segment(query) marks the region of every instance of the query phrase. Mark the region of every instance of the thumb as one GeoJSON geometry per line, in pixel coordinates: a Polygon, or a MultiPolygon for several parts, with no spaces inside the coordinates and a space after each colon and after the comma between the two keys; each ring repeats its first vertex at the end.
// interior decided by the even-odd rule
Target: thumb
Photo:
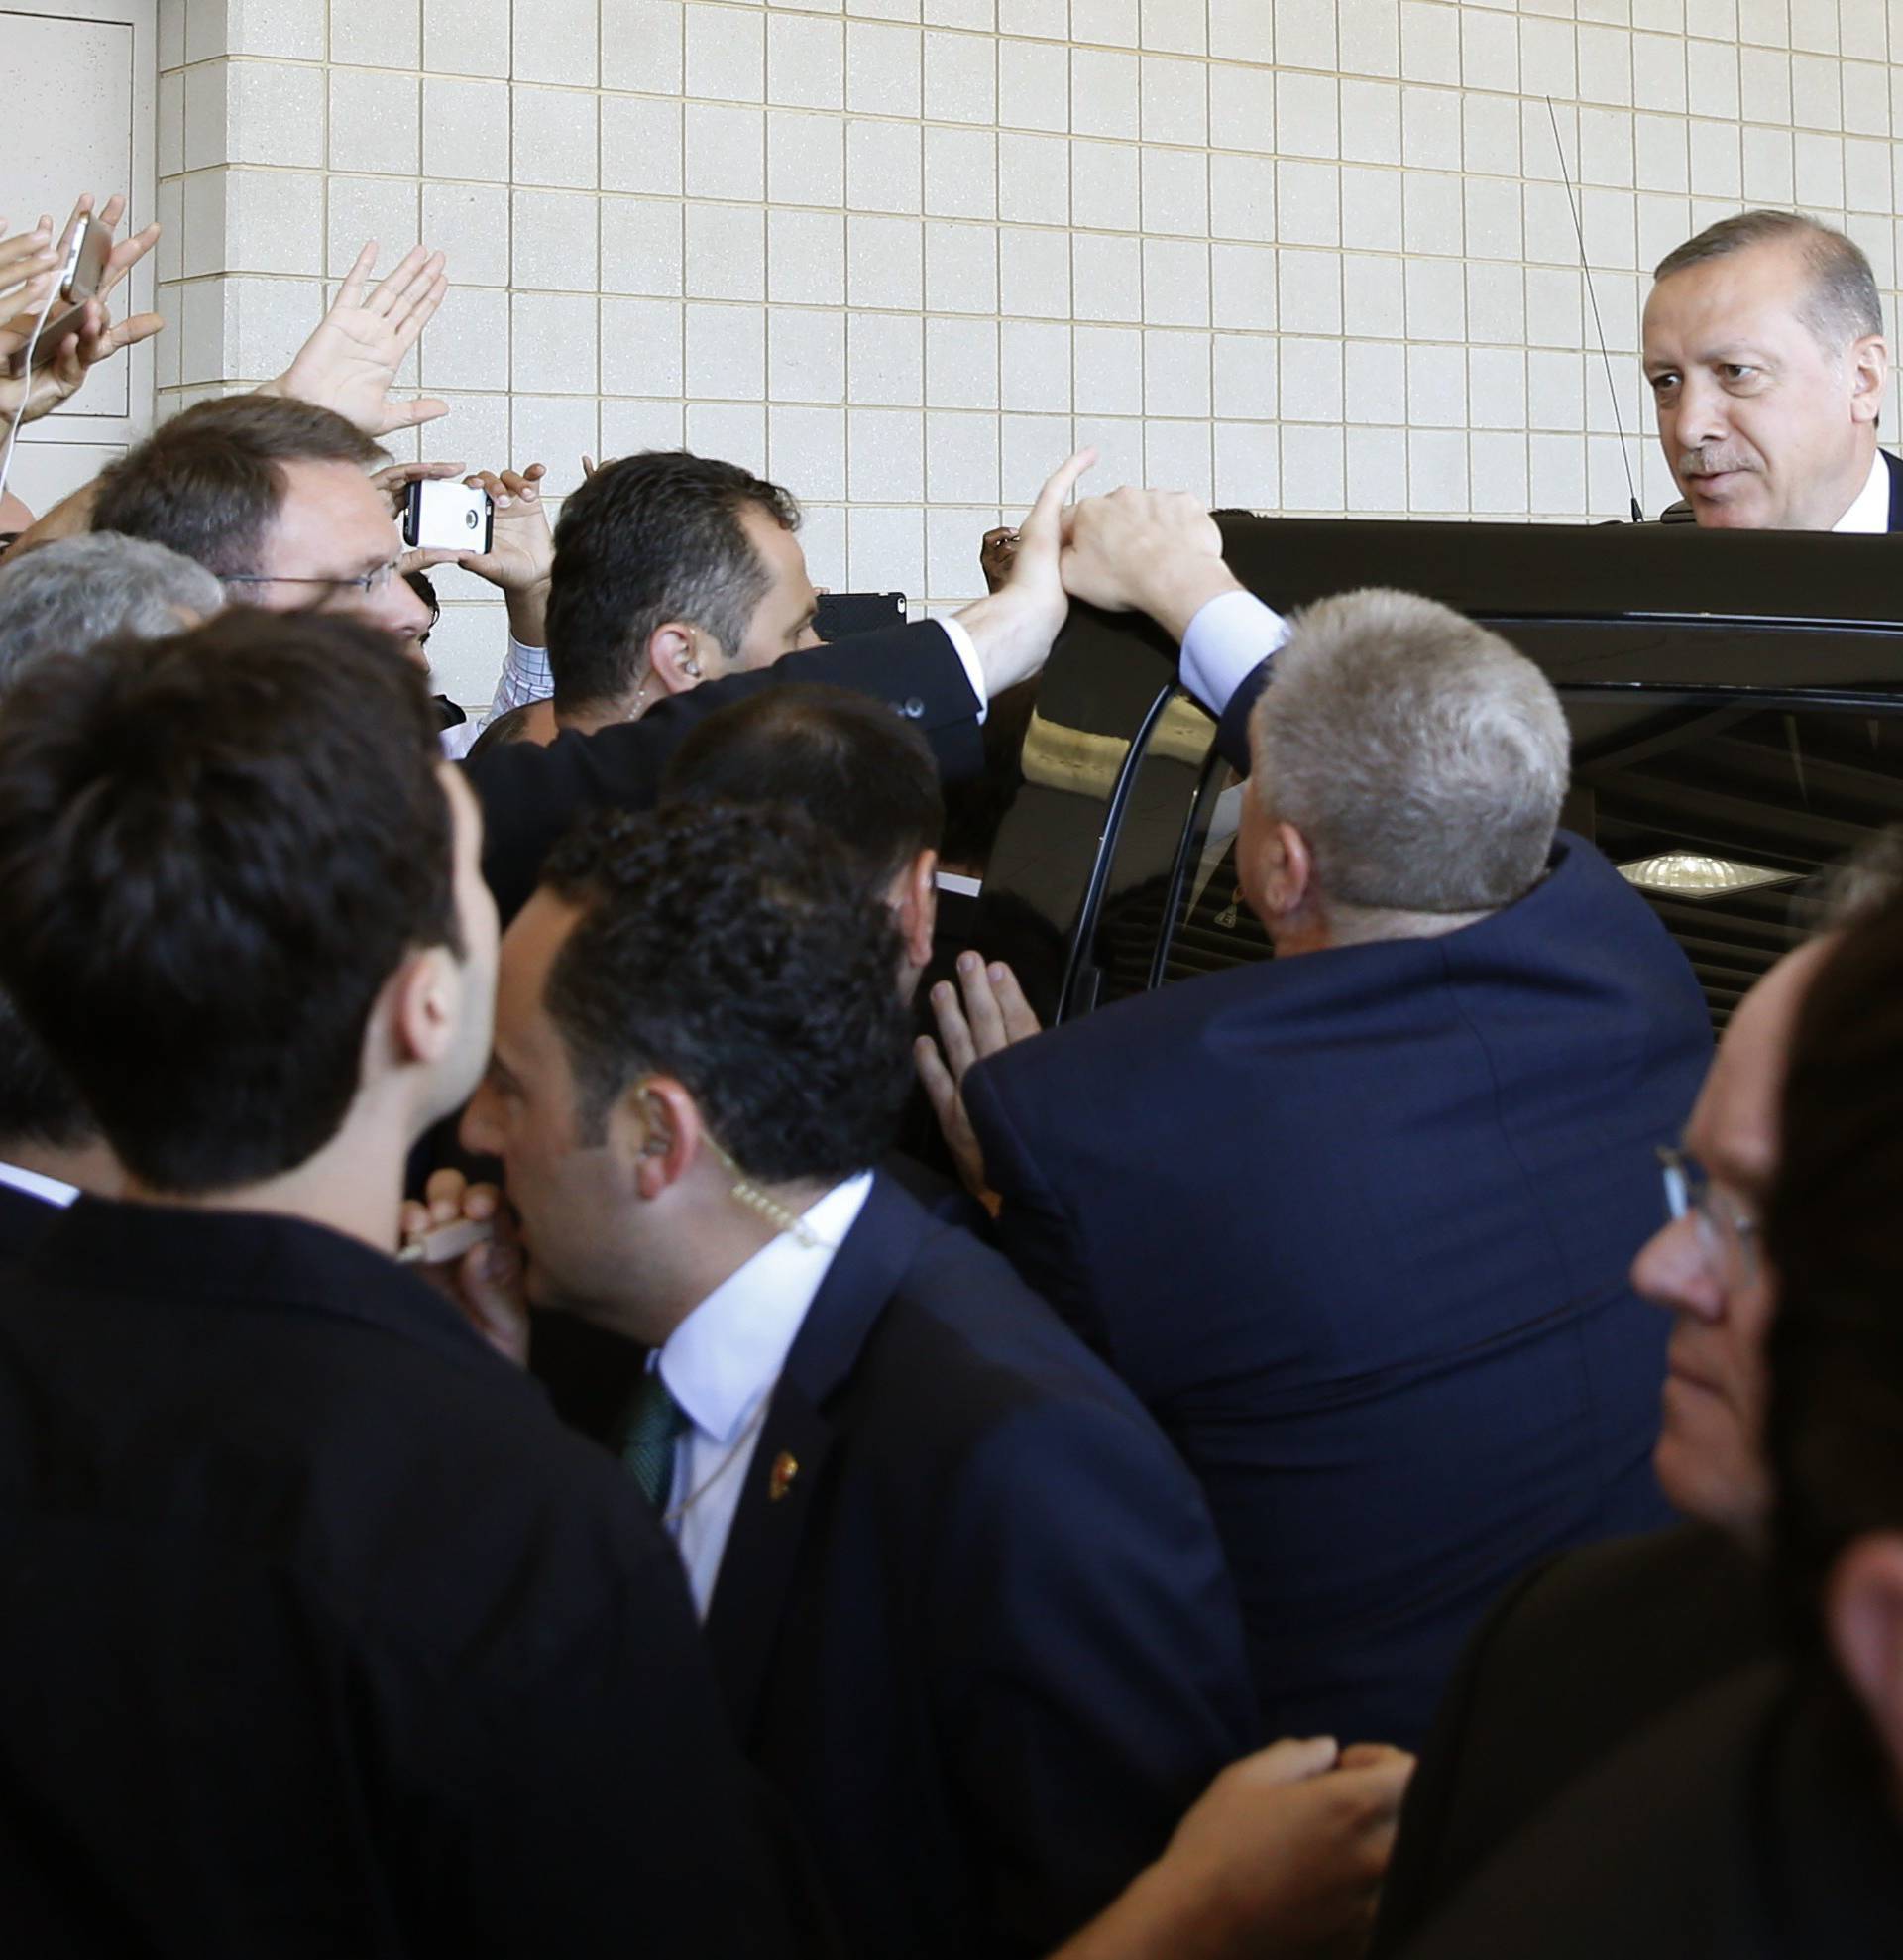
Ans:
{"type": "Polygon", "coordinates": [[[1253,1779],[1267,1782],[1292,1784],[1306,1781],[1329,1771],[1336,1766],[1340,1753],[1338,1745],[1332,1737],[1301,1739],[1284,1738],[1244,1761],[1253,1779]]]}

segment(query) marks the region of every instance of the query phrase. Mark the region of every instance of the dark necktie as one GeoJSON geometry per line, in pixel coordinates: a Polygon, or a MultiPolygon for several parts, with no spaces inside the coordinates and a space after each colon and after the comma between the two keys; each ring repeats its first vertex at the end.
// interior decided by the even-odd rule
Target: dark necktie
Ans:
{"type": "Polygon", "coordinates": [[[676,1441],[689,1426],[689,1418],[670,1393],[658,1367],[646,1371],[631,1402],[621,1454],[638,1487],[658,1513],[665,1513],[674,1478],[676,1441]]]}

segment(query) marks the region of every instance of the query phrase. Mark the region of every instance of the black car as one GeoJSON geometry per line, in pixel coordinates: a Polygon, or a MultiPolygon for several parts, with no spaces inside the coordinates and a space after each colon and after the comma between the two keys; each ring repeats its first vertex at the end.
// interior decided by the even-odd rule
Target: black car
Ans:
{"type": "MultiPolygon", "coordinates": [[[[1761,972],[1818,926],[1837,866],[1903,815],[1903,563],[1889,536],[1711,532],[1676,526],[1380,522],[1225,518],[1227,560],[1245,583],[1282,612],[1330,594],[1378,584],[1430,595],[1490,625],[1536,662],[1558,689],[1573,731],[1573,785],[1562,821],[1603,849],[1650,901],[1691,959],[1719,1026],[1761,972]]],[[[1175,647],[1147,622],[1078,607],[1053,654],[1022,740],[1020,790],[994,829],[974,939],[990,956],[1013,959],[1046,1018],[1060,1020],[1177,979],[1271,956],[1266,934],[1241,903],[1233,871],[1239,782],[1213,750],[1214,722],[1174,683],[1175,647]]]]}

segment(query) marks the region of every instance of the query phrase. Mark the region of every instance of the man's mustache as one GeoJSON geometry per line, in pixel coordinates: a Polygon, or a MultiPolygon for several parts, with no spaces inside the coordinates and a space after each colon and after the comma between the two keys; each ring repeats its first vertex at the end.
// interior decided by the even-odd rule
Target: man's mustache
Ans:
{"type": "Polygon", "coordinates": [[[1753,459],[1719,449],[1702,448],[1680,453],[1677,460],[1677,472],[1681,479],[1707,477],[1735,472],[1756,470],[1757,465],[1753,459]]]}

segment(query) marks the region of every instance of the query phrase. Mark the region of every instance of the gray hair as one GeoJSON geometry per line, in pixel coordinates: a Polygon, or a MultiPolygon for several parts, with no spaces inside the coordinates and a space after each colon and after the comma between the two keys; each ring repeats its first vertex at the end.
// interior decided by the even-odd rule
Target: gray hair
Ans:
{"type": "Polygon", "coordinates": [[[1759,208],[1717,221],[1666,256],[1653,271],[1654,283],[1680,272],[1767,242],[1792,242],[1798,246],[1812,283],[1797,313],[1827,352],[1840,353],[1856,339],[1884,333],[1881,302],[1869,260],[1847,234],[1798,213],[1759,208]]]}
{"type": "Polygon", "coordinates": [[[1300,831],[1313,855],[1317,884],[1331,914],[1405,915],[1383,929],[1367,920],[1357,937],[1399,936],[1407,920],[1489,912],[1524,895],[1544,871],[1568,781],[1570,739],[1560,702],[1541,671],[1499,636],[1434,601],[1392,590],[1366,590],[1322,601],[1296,616],[1254,716],[1252,791],[1266,812],[1300,831]]]}
{"type": "Polygon", "coordinates": [[[221,610],[226,599],[218,579],[205,568],[163,545],[106,531],[60,539],[0,566],[0,697],[10,690],[29,668],[51,655],[80,652],[114,635],[156,637],[176,633],[193,618],[207,617],[221,610]]]}

